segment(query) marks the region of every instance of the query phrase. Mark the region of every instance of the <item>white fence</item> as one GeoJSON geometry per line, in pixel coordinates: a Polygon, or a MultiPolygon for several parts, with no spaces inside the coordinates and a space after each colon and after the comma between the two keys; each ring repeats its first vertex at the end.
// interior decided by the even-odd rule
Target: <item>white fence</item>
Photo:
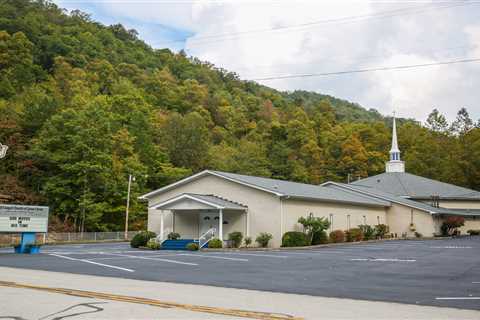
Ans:
{"type": "MultiPolygon", "coordinates": [[[[125,233],[120,231],[118,232],[94,232],[72,233],[55,233],[37,234],[36,242],[44,244],[55,243],[89,242],[118,241],[125,240],[125,233]]],[[[5,246],[18,244],[20,242],[21,234],[0,234],[0,245],[5,246]]],[[[127,237],[128,240],[132,240],[133,236],[141,231],[129,231],[127,237]]]]}

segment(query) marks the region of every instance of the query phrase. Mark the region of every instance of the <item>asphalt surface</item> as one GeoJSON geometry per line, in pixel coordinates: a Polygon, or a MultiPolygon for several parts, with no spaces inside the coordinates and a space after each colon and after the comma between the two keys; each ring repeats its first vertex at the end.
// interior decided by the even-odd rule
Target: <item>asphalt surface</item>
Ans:
{"type": "Polygon", "coordinates": [[[283,251],[213,252],[147,251],[132,249],[126,243],[53,246],[44,246],[40,255],[19,255],[11,253],[12,249],[0,249],[0,266],[44,270],[155,281],[196,284],[331,297],[394,302],[480,310],[480,237],[454,239],[411,241],[388,241],[380,243],[359,244],[307,250],[283,251]]]}

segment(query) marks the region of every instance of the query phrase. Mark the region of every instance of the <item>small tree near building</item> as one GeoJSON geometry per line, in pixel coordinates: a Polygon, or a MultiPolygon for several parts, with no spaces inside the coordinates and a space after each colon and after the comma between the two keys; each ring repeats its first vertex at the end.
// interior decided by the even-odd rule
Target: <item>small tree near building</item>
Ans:
{"type": "Polygon", "coordinates": [[[315,233],[324,231],[330,227],[330,223],[327,218],[323,217],[314,217],[312,213],[307,217],[301,217],[298,219],[298,223],[302,224],[304,231],[307,235],[308,242],[309,246],[312,242],[313,237],[315,233]]]}
{"type": "Polygon", "coordinates": [[[448,236],[454,234],[457,228],[464,226],[465,221],[464,217],[458,216],[451,216],[446,218],[441,227],[442,235],[448,236]]]}

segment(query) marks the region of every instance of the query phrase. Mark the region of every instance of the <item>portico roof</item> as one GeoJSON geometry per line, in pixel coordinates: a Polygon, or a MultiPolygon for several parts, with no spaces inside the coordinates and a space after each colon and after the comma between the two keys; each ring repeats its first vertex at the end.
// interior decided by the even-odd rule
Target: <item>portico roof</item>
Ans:
{"type": "Polygon", "coordinates": [[[203,209],[208,208],[219,209],[246,210],[248,206],[211,194],[205,194],[183,193],[173,198],[154,204],[148,208],[153,209],[165,210],[174,209],[203,209]],[[188,206],[186,205],[188,202],[188,206]]]}

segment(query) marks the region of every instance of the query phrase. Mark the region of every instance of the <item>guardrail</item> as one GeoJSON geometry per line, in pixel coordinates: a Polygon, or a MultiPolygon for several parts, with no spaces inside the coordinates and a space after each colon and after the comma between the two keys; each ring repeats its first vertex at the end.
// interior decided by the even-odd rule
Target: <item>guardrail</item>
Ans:
{"type": "MultiPolygon", "coordinates": [[[[125,234],[122,230],[117,232],[94,232],[72,233],[53,233],[37,234],[36,242],[43,244],[68,243],[89,242],[119,241],[125,240],[125,234]]],[[[5,246],[14,245],[20,242],[21,234],[16,233],[14,234],[0,234],[0,246],[5,246]]],[[[139,231],[128,231],[127,240],[131,240],[139,231]]]]}

